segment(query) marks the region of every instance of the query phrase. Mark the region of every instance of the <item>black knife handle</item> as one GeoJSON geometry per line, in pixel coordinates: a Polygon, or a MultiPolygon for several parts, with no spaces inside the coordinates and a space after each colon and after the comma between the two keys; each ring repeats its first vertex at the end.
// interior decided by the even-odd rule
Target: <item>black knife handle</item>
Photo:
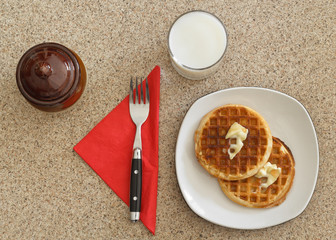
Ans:
{"type": "Polygon", "coordinates": [[[130,214],[131,221],[135,222],[139,220],[140,216],[141,206],[141,202],[142,180],[142,165],[141,150],[137,148],[136,150],[135,148],[133,155],[131,172],[130,191],[130,210],[131,216],[130,214]]]}

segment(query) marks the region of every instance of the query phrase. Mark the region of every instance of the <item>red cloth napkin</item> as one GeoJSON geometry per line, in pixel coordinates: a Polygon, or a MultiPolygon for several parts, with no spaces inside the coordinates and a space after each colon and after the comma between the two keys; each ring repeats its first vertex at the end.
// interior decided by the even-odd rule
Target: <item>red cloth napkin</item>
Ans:
{"type": "MultiPolygon", "coordinates": [[[[130,179],[133,142],[135,135],[136,126],[133,123],[129,113],[129,95],[100,122],[73,148],[81,157],[106,183],[129,207],[129,201],[130,179]]],[[[143,168],[141,213],[140,214],[140,219],[147,228],[155,235],[157,196],[158,166],[158,138],[159,116],[160,75],[160,67],[156,66],[148,76],[148,81],[150,96],[150,108],[149,115],[146,121],[142,126],[143,168]]]]}

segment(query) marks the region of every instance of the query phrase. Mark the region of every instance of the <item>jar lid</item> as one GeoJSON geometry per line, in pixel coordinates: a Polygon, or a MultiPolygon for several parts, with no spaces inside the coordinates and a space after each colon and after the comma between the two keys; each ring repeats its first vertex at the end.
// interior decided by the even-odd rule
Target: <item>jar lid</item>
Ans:
{"type": "Polygon", "coordinates": [[[73,93],[79,81],[79,64],[74,54],[69,49],[62,45],[55,43],[42,43],[31,48],[22,56],[17,67],[16,75],[18,87],[25,98],[33,103],[40,105],[51,105],[59,103],[63,101],[73,93]]]}

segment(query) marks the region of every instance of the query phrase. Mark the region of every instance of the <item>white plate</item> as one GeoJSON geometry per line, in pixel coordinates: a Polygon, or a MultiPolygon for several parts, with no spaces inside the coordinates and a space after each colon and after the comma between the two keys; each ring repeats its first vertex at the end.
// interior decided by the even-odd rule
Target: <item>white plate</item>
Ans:
{"type": "Polygon", "coordinates": [[[302,104],[295,99],[285,94],[272,90],[260,88],[233,88],[216,92],[205,96],[197,100],[188,111],[182,123],[176,145],[176,169],[178,182],[184,198],[191,209],[199,216],[218,225],[240,229],[258,229],[273,226],[291,220],[303,212],[310,200],[314,190],[318,174],[319,160],[319,154],[317,136],[311,119],[307,111],[302,104]],[[200,165],[195,157],[193,136],[202,117],[211,110],[222,105],[230,103],[246,105],[260,113],[268,123],[273,136],[278,137],[288,145],[292,152],[296,163],[295,167],[296,171],[292,188],[288,194],[286,200],[279,206],[268,209],[252,209],[238,205],[227,198],[221,190],[217,180],[209,175],[200,165]]]}

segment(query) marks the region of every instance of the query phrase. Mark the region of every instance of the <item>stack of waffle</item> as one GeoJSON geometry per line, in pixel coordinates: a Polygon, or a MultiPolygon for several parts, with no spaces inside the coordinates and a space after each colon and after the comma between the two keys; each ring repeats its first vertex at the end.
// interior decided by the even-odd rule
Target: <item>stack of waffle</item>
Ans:
{"type": "Polygon", "coordinates": [[[288,192],[291,188],[295,172],[295,164],[293,156],[289,148],[279,139],[272,136],[270,129],[266,121],[259,113],[248,107],[240,105],[230,105],[222,106],[213,110],[204,116],[194,136],[195,146],[195,153],[198,161],[207,172],[217,178],[221,188],[228,198],[241,205],[253,208],[266,208],[276,206],[284,201],[288,192]],[[227,134],[234,123],[240,124],[243,128],[247,129],[247,135],[239,152],[232,158],[228,152],[231,151],[230,146],[235,139],[227,139],[227,134]],[[277,174],[277,179],[273,183],[266,187],[267,178],[258,176],[258,173],[264,168],[268,162],[275,165],[281,172],[277,174]]]}

